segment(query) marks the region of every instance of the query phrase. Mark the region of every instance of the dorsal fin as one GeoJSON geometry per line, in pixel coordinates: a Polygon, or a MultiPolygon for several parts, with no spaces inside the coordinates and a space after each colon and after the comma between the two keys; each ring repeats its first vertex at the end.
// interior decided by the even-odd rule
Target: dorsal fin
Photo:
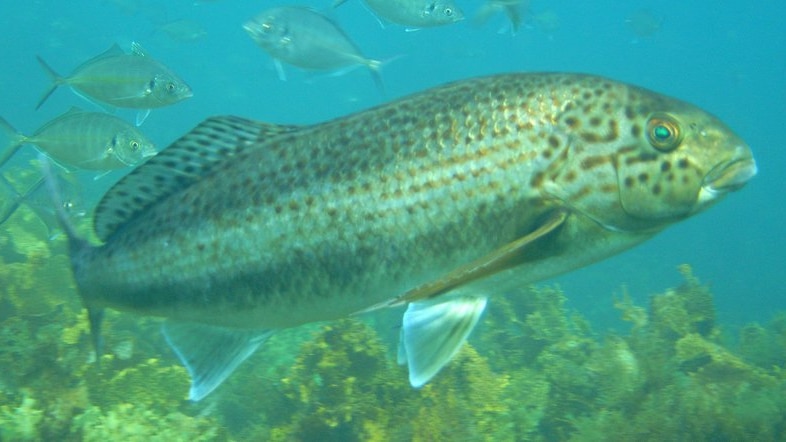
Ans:
{"type": "Polygon", "coordinates": [[[61,115],[62,116],[79,114],[86,113],[87,111],[83,109],[76,106],[72,106],[67,112],[61,115]]]}
{"type": "Polygon", "coordinates": [[[79,72],[86,67],[91,65],[98,61],[103,59],[125,55],[125,53],[120,46],[115,42],[110,48],[103,52],[87,60],[76,67],[73,72],[72,75],[79,72]]]}
{"type": "Polygon", "coordinates": [[[297,130],[301,126],[268,124],[231,116],[223,116],[209,118],[165,149],[116,183],[105,195],[96,208],[94,222],[95,233],[103,242],[121,226],[163,198],[188,187],[200,179],[210,174],[214,166],[248,148],[253,148],[263,145],[266,140],[281,134],[297,130]]]}
{"type": "Polygon", "coordinates": [[[134,41],[131,45],[131,54],[137,56],[143,57],[147,56],[147,53],[141,45],[140,43],[134,41]]]}

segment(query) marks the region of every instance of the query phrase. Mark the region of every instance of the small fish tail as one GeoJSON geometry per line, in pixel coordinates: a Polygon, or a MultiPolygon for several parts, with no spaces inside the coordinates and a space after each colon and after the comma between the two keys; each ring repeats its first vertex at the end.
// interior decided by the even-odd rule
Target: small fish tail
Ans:
{"type": "MultiPolygon", "coordinates": [[[[69,219],[64,207],[63,202],[58,184],[51,166],[51,162],[47,156],[39,152],[38,159],[41,165],[42,171],[47,189],[54,205],[56,216],[61,228],[66,234],[68,239],[69,253],[72,263],[72,267],[76,267],[75,262],[75,257],[88,249],[92,248],[89,242],[78,233],[75,227],[69,219]]],[[[96,362],[100,361],[103,344],[101,333],[101,327],[104,314],[103,308],[95,308],[85,303],[88,312],[91,334],[96,355],[96,362]]]]}
{"type": "Polygon", "coordinates": [[[0,130],[6,133],[10,141],[8,143],[3,150],[2,154],[0,154],[0,167],[4,165],[16,152],[25,142],[27,138],[19,132],[10,124],[4,118],[0,117],[0,130]]]}
{"type": "Polygon", "coordinates": [[[503,5],[503,9],[505,14],[509,20],[511,24],[512,32],[514,34],[518,31],[521,25],[522,21],[522,17],[517,4],[509,4],[511,3],[503,5]]]}
{"type": "Polygon", "coordinates": [[[384,84],[381,73],[383,62],[378,60],[368,60],[367,64],[366,64],[378,90],[383,94],[385,93],[385,89],[384,84]]]}
{"type": "Polygon", "coordinates": [[[402,55],[396,55],[396,56],[383,60],[370,59],[366,59],[364,63],[368,69],[380,93],[385,94],[385,89],[384,84],[382,76],[382,67],[404,56],[402,55]]]}
{"type": "Polygon", "coordinates": [[[21,204],[22,196],[11,183],[7,180],[3,174],[0,174],[0,185],[3,189],[0,193],[0,197],[8,202],[2,205],[3,210],[0,214],[0,225],[6,222],[15,212],[21,204]]]}
{"type": "Polygon", "coordinates": [[[63,84],[64,80],[61,76],[50,67],[40,56],[36,56],[39,63],[45,72],[50,78],[52,82],[49,87],[44,93],[38,103],[35,109],[38,110],[43,104],[61,84],[63,84]]]}
{"type": "Polygon", "coordinates": [[[521,5],[526,5],[527,3],[517,0],[488,0],[480,7],[474,17],[474,21],[477,26],[481,26],[487,23],[491,16],[500,11],[506,16],[510,23],[512,34],[516,34],[522,23],[522,15],[520,9],[521,5]]]}

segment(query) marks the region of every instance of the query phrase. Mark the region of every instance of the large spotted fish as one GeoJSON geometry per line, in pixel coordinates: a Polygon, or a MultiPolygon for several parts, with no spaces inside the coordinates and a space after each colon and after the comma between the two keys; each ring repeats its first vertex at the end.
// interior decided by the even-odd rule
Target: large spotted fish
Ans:
{"type": "Polygon", "coordinates": [[[542,73],[501,75],[450,84],[359,113],[312,126],[278,126],[232,117],[210,118],[120,181],[98,205],[94,228],[103,245],[91,246],[70,232],[73,268],[98,346],[102,310],[108,308],[167,318],[164,334],[192,375],[191,400],[200,400],[220,383],[275,330],[340,317],[389,305],[408,304],[402,327],[401,360],[408,364],[411,385],[422,386],[453,357],[481,315],[489,295],[588,265],[641,243],[668,226],[707,208],[757,173],[750,148],[718,119],[687,103],[603,78],[584,75],[542,73]]]}

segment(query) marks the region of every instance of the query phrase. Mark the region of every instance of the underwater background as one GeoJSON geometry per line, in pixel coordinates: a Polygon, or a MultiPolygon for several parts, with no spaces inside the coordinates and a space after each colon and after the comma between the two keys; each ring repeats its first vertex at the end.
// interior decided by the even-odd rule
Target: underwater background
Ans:
{"type": "MultiPolygon", "coordinates": [[[[161,149],[211,115],[231,114],[270,122],[307,124],[337,117],[453,80],[509,71],[573,71],[603,75],[689,101],[718,116],[751,145],[760,172],[748,185],[708,211],[676,225],[633,250],[559,278],[496,297],[466,347],[432,382],[417,391],[408,386],[406,369],[394,363],[401,309],[279,332],[211,396],[198,403],[187,402],[188,375],[159,334],[159,321],[110,311],[105,326],[107,352],[96,367],[86,319],[71,277],[63,234],[51,240],[41,220],[24,204],[0,228],[0,440],[786,440],[786,236],[783,231],[786,209],[786,131],[783,123],[786,107],[786,4],[772,0],[744,2],[610,1],[577,2],[533,0],[523,16],[525,22],[514,35],[502,13],[479,25],[471,17],[484,4],[479,0],[457,1],[469,19],[448,26],[411,32],[390,23],[383,28],[359,0],[351,0],[333,11],[330,0],[298,2],[329,13],[368,58],[391,60],[382,67],[383,93],[363,68],[337,75],[306,73],[287,66],[287,82],[279,79],[272,61],[246,34],[240,25],[264,9],[292,2],[232,0],[174,0],[40,1],[4,0],[0,6],[3,43],[0,47],[0,115],[27,134],[74,105],[93,110],[101,109],[61,87],[37,112],[34,108],[50,81],[35,60],[38,54],[63,75],[116,42],[126,51],[134,40],[186,80],[195,96],[173,106],[153,110],[141,128],[161,149]]],[[[37,179],[34,149],[25,146],[0,172],[19,189],[37,179]]],[[[78,176],[89,208],[125,171],[116,171],[98,179],[84,172],[78,176]]],[[[135,113],[120,109],[116,114],[133,123],[135,113]]],[[[0,209],[13,198],[0,192],[0,209]]]]}

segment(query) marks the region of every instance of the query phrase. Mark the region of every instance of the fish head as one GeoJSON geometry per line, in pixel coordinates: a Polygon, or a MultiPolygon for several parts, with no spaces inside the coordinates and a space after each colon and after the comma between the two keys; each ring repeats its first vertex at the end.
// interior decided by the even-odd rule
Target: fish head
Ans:
{"type": "Polygon", "coordinates": [[[154,76],[149,85],[149,93],[152,94],[161,105],[167,105],[176,103],[193,96],[193,92],[189,85],[175,74],[171,72],[160,72],[154,76]]]}
{"type": "Polygon", "coordinates": [[[730,192],[741,188],[757,171],[753,155],[747,144],[719,119],[693,105],[639,88],[628,86],[610,86],[606,83],[583,92],[560,118],[562,123],[572,128],[571,147],[555,187],[564,187],[560,198],[568,206],[586,215],[608,229],[619,231],[657,231],[673,223],[705,210],[730,192]]]}
{"type": "Polygon", "coordinates": [[[135,128],[129,128],[118,132],[112,140],[112,147],[111,152],[120,162],[128,166],[133,166],[138,164],[148,157],[154,156],[157,152],[155,146],[142,132],[135,128]]]}
{"type": "Polygon", "coordinates": [[[289,49],[292,45],[292,37],[286,18],[279,15],[281,8],[275,8],[263,12],[251,19],[242,26],[256,44],[277,57],[282,57],[289,49]]]}
{"type": "Polygon", "coordinates": [[[435,0],[426,3],[421,13],[421,18],[435,24],[449,24],[463,20],[465,16],[462,10],[451,0],[435,0]]]}

